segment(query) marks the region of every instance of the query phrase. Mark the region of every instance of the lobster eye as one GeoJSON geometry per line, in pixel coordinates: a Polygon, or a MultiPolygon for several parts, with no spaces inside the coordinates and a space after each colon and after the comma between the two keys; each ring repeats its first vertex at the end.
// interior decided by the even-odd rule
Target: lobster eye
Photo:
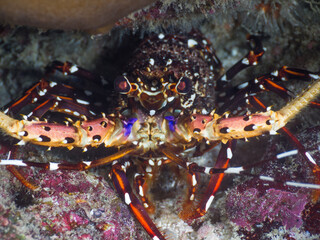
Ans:
{"type": "Polygon", "coordinates": [[[179,81],[176,86],[176,91],[181,94],[185,94],[189,92],[191,90],[192,86],[191,80],[190,79],[186,77],[181,77],[179,81]]]}
{"type": "Polygon", "coordinates": [[[114,87],[117,92],[125,94],[130,92],[130,91],[132,87],[129,81],[126,76],[119,76],[115,79],[114,83],[114,87]]]}

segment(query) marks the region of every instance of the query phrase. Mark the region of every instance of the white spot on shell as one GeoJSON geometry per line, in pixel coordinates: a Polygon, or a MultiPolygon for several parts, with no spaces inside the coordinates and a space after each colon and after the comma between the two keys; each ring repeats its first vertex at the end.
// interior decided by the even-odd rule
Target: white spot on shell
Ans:
{"type": "Polygon", "coordinates": [[[317,80],[318,79],[320,78],[320,75],[313,74],[309,74],[310,77],[317,80]]]}
{"type": "Polygon", "coordinates": [[[233,157],[232,151],[231,148],[227,148],[227,158],[230,159],[233,157]]]}
{"type": "Polygon", "coordinates": [[[172,59],[168,59],[166,63],[166,66],[170,65],[172,63],[172,59]]]}
{"type": "Polygon", "coordinates": [[[49,162],[49,170],[52,171],[50,170],[55,170],[59,169],[59,165],[58,167],[59,164],[57,163],[49,162]]]}
{"type": "Polygon", "coordinates": [[[22,131],[17,134],[20,136],[25,136],[26,132],[27,131],[22,131]]]}
{"type": "Polygon", "coordinates": [[[166,36],[162,33],[160,33],[158,36],[159,39],[162,39],[166,36]]]}
{"type": "Polygon", "coordinates": [[[171,102],[176,98],[172,96],[170,97],[168,97],[168,102],[171,102]]]}
{"type": "Polygon", "coordinates": [[[191,48],[198,44],[198,42],[193,39],[189,39],[187,45],[188,43],[188,47],[191,48]]]}
{"type": "Polygon", "coordinates": [[[249,65],[249,61],[248,58],[244,58],[241,62],[242,64],[249,65]]]}
{"type": "Polygon", "coordinates": [[[192,177],[192,185],[193,187],[196,186],[197,182],[195,174],[193,174],[192,177]]]}
{"type": "Polygon", "coordinates": [[[47,90],[45,88],[44,90],[41,90],[37,93],[41,96],[44,96],[46,94],[47,90]]]}
{"type": "Polygon", "coordinates": [[[209,208],[214,198],[214,197],[215,196],[211,195],[206,204],[206,205],[205,209],[206,213],[209,208]]]}
{"type": "Polygon", "coordinates": [[[244,83],[243,83],[239,85],[238,84],[238,89],[242,89],[248,86],[249,84],[250,83],[246,82],[244,83]]]}
{"type": "Polygon", "coordinates": [[[191,200],[189,201],[193,201],[195,196],[193,195],[195,194],[191,194],[189,199],[191,200]]]}
{"type": "Polygon", "coordinates": [[[139,194],[142,198],[144,195],[144,194],[142,186],[139,186],[139,194]]]}
{"type": "Polygon", "coordinates": [[[153,58],[150,58],[149,60],[149,64],[153,66],[155,62],[153,58]]]}
{"type": "Polygon", "coordinates": [[[89,102],[84,100],[78,99],[75,100],[80,104],[87,105],[89,105],[89,102]]]}
{"type": "Polygon", "coordinates": [[[152,117],[156,112],[155,110],[150,110],[149,113],[152,117]]]}
{"type": "Polygon", "coordinates": [[[55,82],[51,82],[50,81],[49,86],[52,88],[58,84],[55,82]]]}
{"type": "Polygon", "coordinates": [[[25,145],[26,142],[23,140],[21,140],[16,144],[18,145],[22,146],[20,145],[25,145]]]}
{"type": "Polygon", "coordinates": [[[77,66],[75,65],[73,65],[70,69],[70,73],[73,73],[79,70],[77,66]]]}
{"type": "Polygon", "coordinates": [[[131,199],[128,193],[125,193],[124,197],[125,199],[125,203],[128,205],[132,204],[131,203],[131,199]]]}

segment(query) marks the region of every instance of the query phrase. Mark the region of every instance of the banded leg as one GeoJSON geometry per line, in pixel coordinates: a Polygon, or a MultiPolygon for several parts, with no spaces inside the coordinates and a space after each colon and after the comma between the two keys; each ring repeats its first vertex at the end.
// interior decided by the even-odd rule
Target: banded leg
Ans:
{"type": "MultiPolygon", "coordinates": [[[[198,186],[199,181],[200,183],[200,173],[195,171],[194,171],[192,167],[190,167],[189,170],[189,172],[187,176],[187,182],[189,187],[188,188],[187,197],[183,204],[183,209],[188,209],[192,208],[193,205],[195,200],[196,193],[198,186]]],[[[200,167],[199,165],[198,167],[200,167]]]]}
{"type": "MultiPolygon", "coordinates": [[[[265,91],[270,91],[275,93],[281,97],[286,100],[288,100],[296,96],[293,93],[283,86],[278,82],[285,81],[294,79],[306,81],[317,80],[320,78],[320,72],[310,72],[306,70],[299,69],[293,68],[289,68],[283,65],[283,67],[275,71],[270,74],[264,75],[244,83],[240,84],[234,88],[233,92],[237,92],[232,99],[233,100],[228,101],[220,108],[218,113],[221,114],[225,111],[234,109],[236,107],[248,105],[250,101],[249,98],[258,94],[265,91]]],[[[320,103],[315,101],[311,101],[309,105],[316,107],[320,107],[320,103]]]]}
{"type": "MultiPolygon", "coordinates": [[[[246,56],[241,59],[229,69],[227,70],[225,74],[220,77],[217,82],[217,90],[222,92],[225,90],[230,89],[231,83],[231,81],[234,77],[237,74],[248,67],[257,65],[264,53],[264,51],[260,37],[256,36],[248,35],[247,40],[251,50],[250,50],[246,56]]],[[[230,94],[234,94],[232,92],[229,92],[225,93],[221,94],[223,95],[218,96],[220,100],[218,101],[222,101],[225,97],[230,96],[230,94]]]]}
{"type": "Polygon", "coordinates": [[[46,75],[50,75],[56,71],[62,72],[61,73],[66,76],[69,75],[75,76],[82,79],[86,79],[90,84],[94,83],[100,85],[106,85],[108,84],[102,77],[95,74],[87,70],[69,62],[67,62],[53,61],[46,69],[46,75]]]}
{"type": "MultiPolygon", "coordinates": [[[[149,174],[145,172],[143,173],[139,173],[135,174],[134,179],[134,184],[136,191],[136,193],[138,193],[140,199],[144,207],[149,214],[153,214],[155,212],[155,208],[151,201],[149,199],[147,195],[148,190],[147,177],[146,175],[149,174]]],[[[148,171],[150,172],[149,168],[148,171]]]]}
{"type": "MultiPolygon", "coordinates": [[[[190,209],[183,209],[183,211],[179,214],[180,218],[184,219],[185,220],[189,220],[198,218],[204,215],[208,210],[214,198],[215,193],[216,193],[220,186],[224,176],[224,173],[217,173],[212,175],[209,182],[208,186],[202,198],[202,199],[196,209],[190,211],[190,209]]],[[[222,169],[226,169],[228,166],[228,164],[233,155],[233,151],[235,150],[236,140],[232,140],[225,143],[227,144],[222,144],[217,160],[215,164],[214,168],[222,169]]]]}
{"type": "Polygon", "coordinates": [[[165,240],[165,238],[155,225],[145,209],[133,192],[129,182],[127,179],[124,168],[120,163],[116,163],[112,168],[110,175],[114,186],[122,200],[128,205],[130,209],[137,219],[153,240],[165,240]]]}
{"type": "MultiPolygon", "coordinates": [[[[320,180],[320,168],[316,163],[312,157],[306,150],[305,148],[299,141],[286,127],[283,127],[279,129],[279,131],[285,134],[297,148],[299,152],[303,158],[309,165],[313,170],[316,176],[317,182],[317,184],[320,180]]],[[[255,96],[248,96],[246,101],[257,109],[264,111],[266,111],[269,109],[255,96]]],[[[319,75],[315,75],[311,77],[315,77],[319,75]]],[[[295,102],[297,102],[298,103],[297,99],[295,102]]],[[[317,92],[318,90],[314,91],[317,92]]],[[[303,72],[308,72],[306,71],[305,71],[303,72]]]]}
{"type": "MultiPolygon", "coordinates": [[[[304,108],[315,98],[320,94],[320,79],[314,83],[303,93],[277,112],[270,111],[259,113],[250,114],[246,116],[234,117],[229,118],[215,114],[212,116],[197,114],[192,115],[190,122],[190,117],[178,120],[176,128],[176,133],[185,137],[186,141],[191,138],[202,140],[216,141],[218,140],[228,144],[228,147],[224,146],[224,151],[219,154],[217,165],[216,168],[226,168],[226,165],[232,156],[233,148],[231,139],[240,139],[259,136],[266,133],[275,134],[278,130],[282,128],[304,108]]],[[[205,194],[205,198],[193,214],[187,212],[182,214],[182,219],[189,219],[201,216],[206,212],[212,201],[217,187],[222,179],[223,174],[218,174],[211,178],[209,187],[205,194]]],[[[182,164],[184,163],[180,161],[175,161],[182,164]]]]}
{"type": "Polygon", "coordinates": [[[61,73],[65,76],[74,76],[80,79],[86,80],[82,83],[81,88],[88,97],[89,95],[91,100],[99,102],[104,100],[106,95],[106,90],[113,89],[113,86],[108,82],[101,76],[93,73],[87,70],[69,62],[54,61],[49,65],[47,66],[46,71],[46,76],[50,76],[57,71],[61,73]]]}
{"type": "Polygon", "coordinates": [[[189,162],[182,158],[176,155],[174,150],[169,146],[168,145],[159,149],[168,159],[167,161],[172,162],[185,169],[188,171],[187,180],[188,186],[188,191],[187,196],[183,204],[183,208],[185,209],[189,209],[192,205],[195,199],[196,190],[197,190],[198,183],[200,179],[199,173],[203,173],[207,170],[205,169],[207,168],[199,166],[195,163],[189,162]]]}
{"type": "MultiPolygon", "coordinates": [[[[298,150],[301,154],[304,159],[315,172],[317,176],[317,180],[318,178],[320,181],[320,168],[313,159],[311,155],[308,153],[304,147],[299,141],[286,127],[282,127],[279,131],[285,134],[297,148],[298,150]]],[[[255,96],[249,96],[247,99],[249,103],[255,107],[255,108],[263,111],[267,111],[267,107],[255,96]]],[[[313,106],[315,105],[310,105],[313,106]]]]}
{"type": "MultiPolygon", "coordinates": [[[[260,161],[250,164],[238,167],[219,168],[215,167],[208,167],[200,166],[194,162],[186,162],[186,170],[190,173],[199,173],[206,174],[211,176],[222,173],[227,174],[240,174],[253,177],[257,177],[262,180],[271,181],[276,181],[284,184],[290,186],[300,187],[316,189],[320,189],[320,184],[301,183],[284,181],[281,179],[275,179],[271,180],[271,177],[252,174],[246,172],[260,165],[286,157],[297,154],[298,150],[292,150],[292,151],[281,153],[277,155],[274,159],[269,159],[260,161]]],[[[52,171],[59,170],[67,170],[84,171],[94,167],[105,165],[117,160],[129,153],[130,149],[126,150],[109,156],[102,159],[95,160],[91,161],[85,161],[78,163],[69,163],[53,162],[43,163],[27,161],[24,160],[10,159],[9,158],[0,160],[0,166],[13,166],[34,167],[52,171]]],[[[24,180],[21,180],[17,177],[21,182],[28,181],[20,174],[24,180]]],[[[32,190],[36,190],[36,186],[29,188],[32,190]]]]}
{"type": "MultiPolygon", "coordinates": [[[[6,160],[0,160],[0,165],[5,165],[7,170],[15,177],[25,186],[29,189],[33,191],[36,191],[38,188],[39,187],[35,185],[27,180],[19,170],[16,166],[17,164],[19,167],[19,162],[15,161],[15,163],[16,164],[12,165],[7,164],[11,162],[10,158],[11,154],[11,152],[10,150],[8,156],[6,160]]],[[[20,165],[22,164],[21,162],[20,165]]]]}
{"type": "Polygon", "coordinates": [[[54,82],[49,82],[43,79],[28,90],[26,91],[25,95],[7,107],[5,113],[11,112],[10,113],[16,114],[24,107],[31,103],[40,105],[27,115],[28,118],[32,116],[39,118],[41,118],[44,114],[50,110],[53,111],[60,112],[77,117],[84,116],[89,118],[93,118],[96,114],[89,109],[89,102],[85,100],[84,95],[80,98],[75,94],[76,90],[72,87],[67,85],[54,82]]]}
{"type": "MultiPolygon", "coordinates": [[[[95,113],[89,110],[89,103],[86,96],[92,95],[92,92],[87,90],[96,82],[105,86],[107,82],[90,72],[82,68],[68,62],[63,63],[58,61],[53,61],[46,69],[45,77],[41,79],[39,83],[35,84],[33,87],[26,91],[25,96],[24,96],[16,101],[5,110],[5,114],[9,111],[15,114],[28,104],[33,103],[37,103],[41,105],[33,112],[29,114],[39,118],[48,110],[63,112],[70,115],[78,116],[79,114],[88,117],[94,117],[95,113]],[[89,82],[89,86],[86,86],[83,94],[79,91],[68,85],[45,80],[56,71],[60,71],[64,76],[70,75],[85,79],[89,82]]],[[[102,90],[98,95],[104,96],[106,93],[102,90]]],[[[101,89],[99,86],[94,89],[101,89]]],[[[96,98],[96,93],[92,98],[96,98]]]]}
{"type": "Polygon", "coordinates": [[[135,149],[127,148],[109,156],[105,157],[101,159],[90,161],[85,161],[77,163],[62,163],[64,162],[59,163],[51,162],[43,163],[35,162],[20,160],[10,160],[8,155],[8,159],[4,160],[0,160],[0,165],[6,166],[7,170],[11,172],[24,186],[33,191],[37,190],[39,188],[28,181],[20,172],[16,167],[17,166],[30,167],[34,167],[49,170],[51,171],[56,170],[69,170],[84,171],[96,167],[109,164],[112,162],[125,156],[135,149]]]}

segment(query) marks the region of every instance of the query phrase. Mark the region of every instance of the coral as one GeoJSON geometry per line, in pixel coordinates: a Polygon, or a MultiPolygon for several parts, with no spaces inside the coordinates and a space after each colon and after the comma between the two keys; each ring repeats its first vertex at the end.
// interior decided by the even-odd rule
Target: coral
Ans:
{"type": "Polygon", "coordinates": [[[18,0],[9,1],[5,0],[0,0],[0,22],[5,23],[32,26],[47,29],[82,30],[95,30],[99,28],[104,28],[111,29],[115,21],[140,8],[154,1],[150,0],[126,1],[121,1],[109,0],[107,1],[93,0],[89,2],[81,0],[82,1],[59,0],[55,1],[45,0],[34,0],[26,2],[18,0]]]}
{"type": "Polygon", "coordinates": [[[265,0],[257,0],[253,1],[241,0],[196,0],[160,0],[156,1],[148,0],[140,0],[135,2],[110,0],[106,1],[92,1],[87,5],[84,0],[79,2],[62,0],[56,1],[42,1],[36,0],[30,1],[26,4],[20,0],[1,0],[0,15],[0,23],[19,24],[46,29],[83,30],[98,34],[108,32],[114,25],[128,28],[129,29],[143,29],[148,32],[153,31],[179,29],[179,26],[183,26],[185,31],[190,31],[191,28],[199,26],[205,21],[210,22],[225,31],[229,32],[235,26],[239,24],[252,33],[262,32],[266,34],[272,34],[282,32],[286,34],[294,28],[297,33],[307,33],[317,35],[317,30],[319,27],[319,4],[315,1],[265,0]]]}

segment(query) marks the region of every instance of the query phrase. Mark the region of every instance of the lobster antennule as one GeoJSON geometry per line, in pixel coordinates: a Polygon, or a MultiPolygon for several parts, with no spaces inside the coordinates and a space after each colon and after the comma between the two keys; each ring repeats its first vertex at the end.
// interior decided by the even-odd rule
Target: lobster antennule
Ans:
{"type": "Polygon", "coordinates": [[[97,146],[103,143],[108,146],[116,146],[119,142],[123,143],[128,136],[124,136],[124,129],[121,121],[114,121],[110,118],[104,117],[95,120],[87,121],[78,121],[73,124],[69,124],[65,125],[56,123],[50,123],[43,121],[37,121],[17,120],[8,116],[2,112],[0,112],[0,127],[4,132],[13,137],[21,140],[17,145],[22,145],[27,142],[30,142],[34,144],[52,147],[66,147],[70,149],[74,147],[78,147],[97,146]]]}

